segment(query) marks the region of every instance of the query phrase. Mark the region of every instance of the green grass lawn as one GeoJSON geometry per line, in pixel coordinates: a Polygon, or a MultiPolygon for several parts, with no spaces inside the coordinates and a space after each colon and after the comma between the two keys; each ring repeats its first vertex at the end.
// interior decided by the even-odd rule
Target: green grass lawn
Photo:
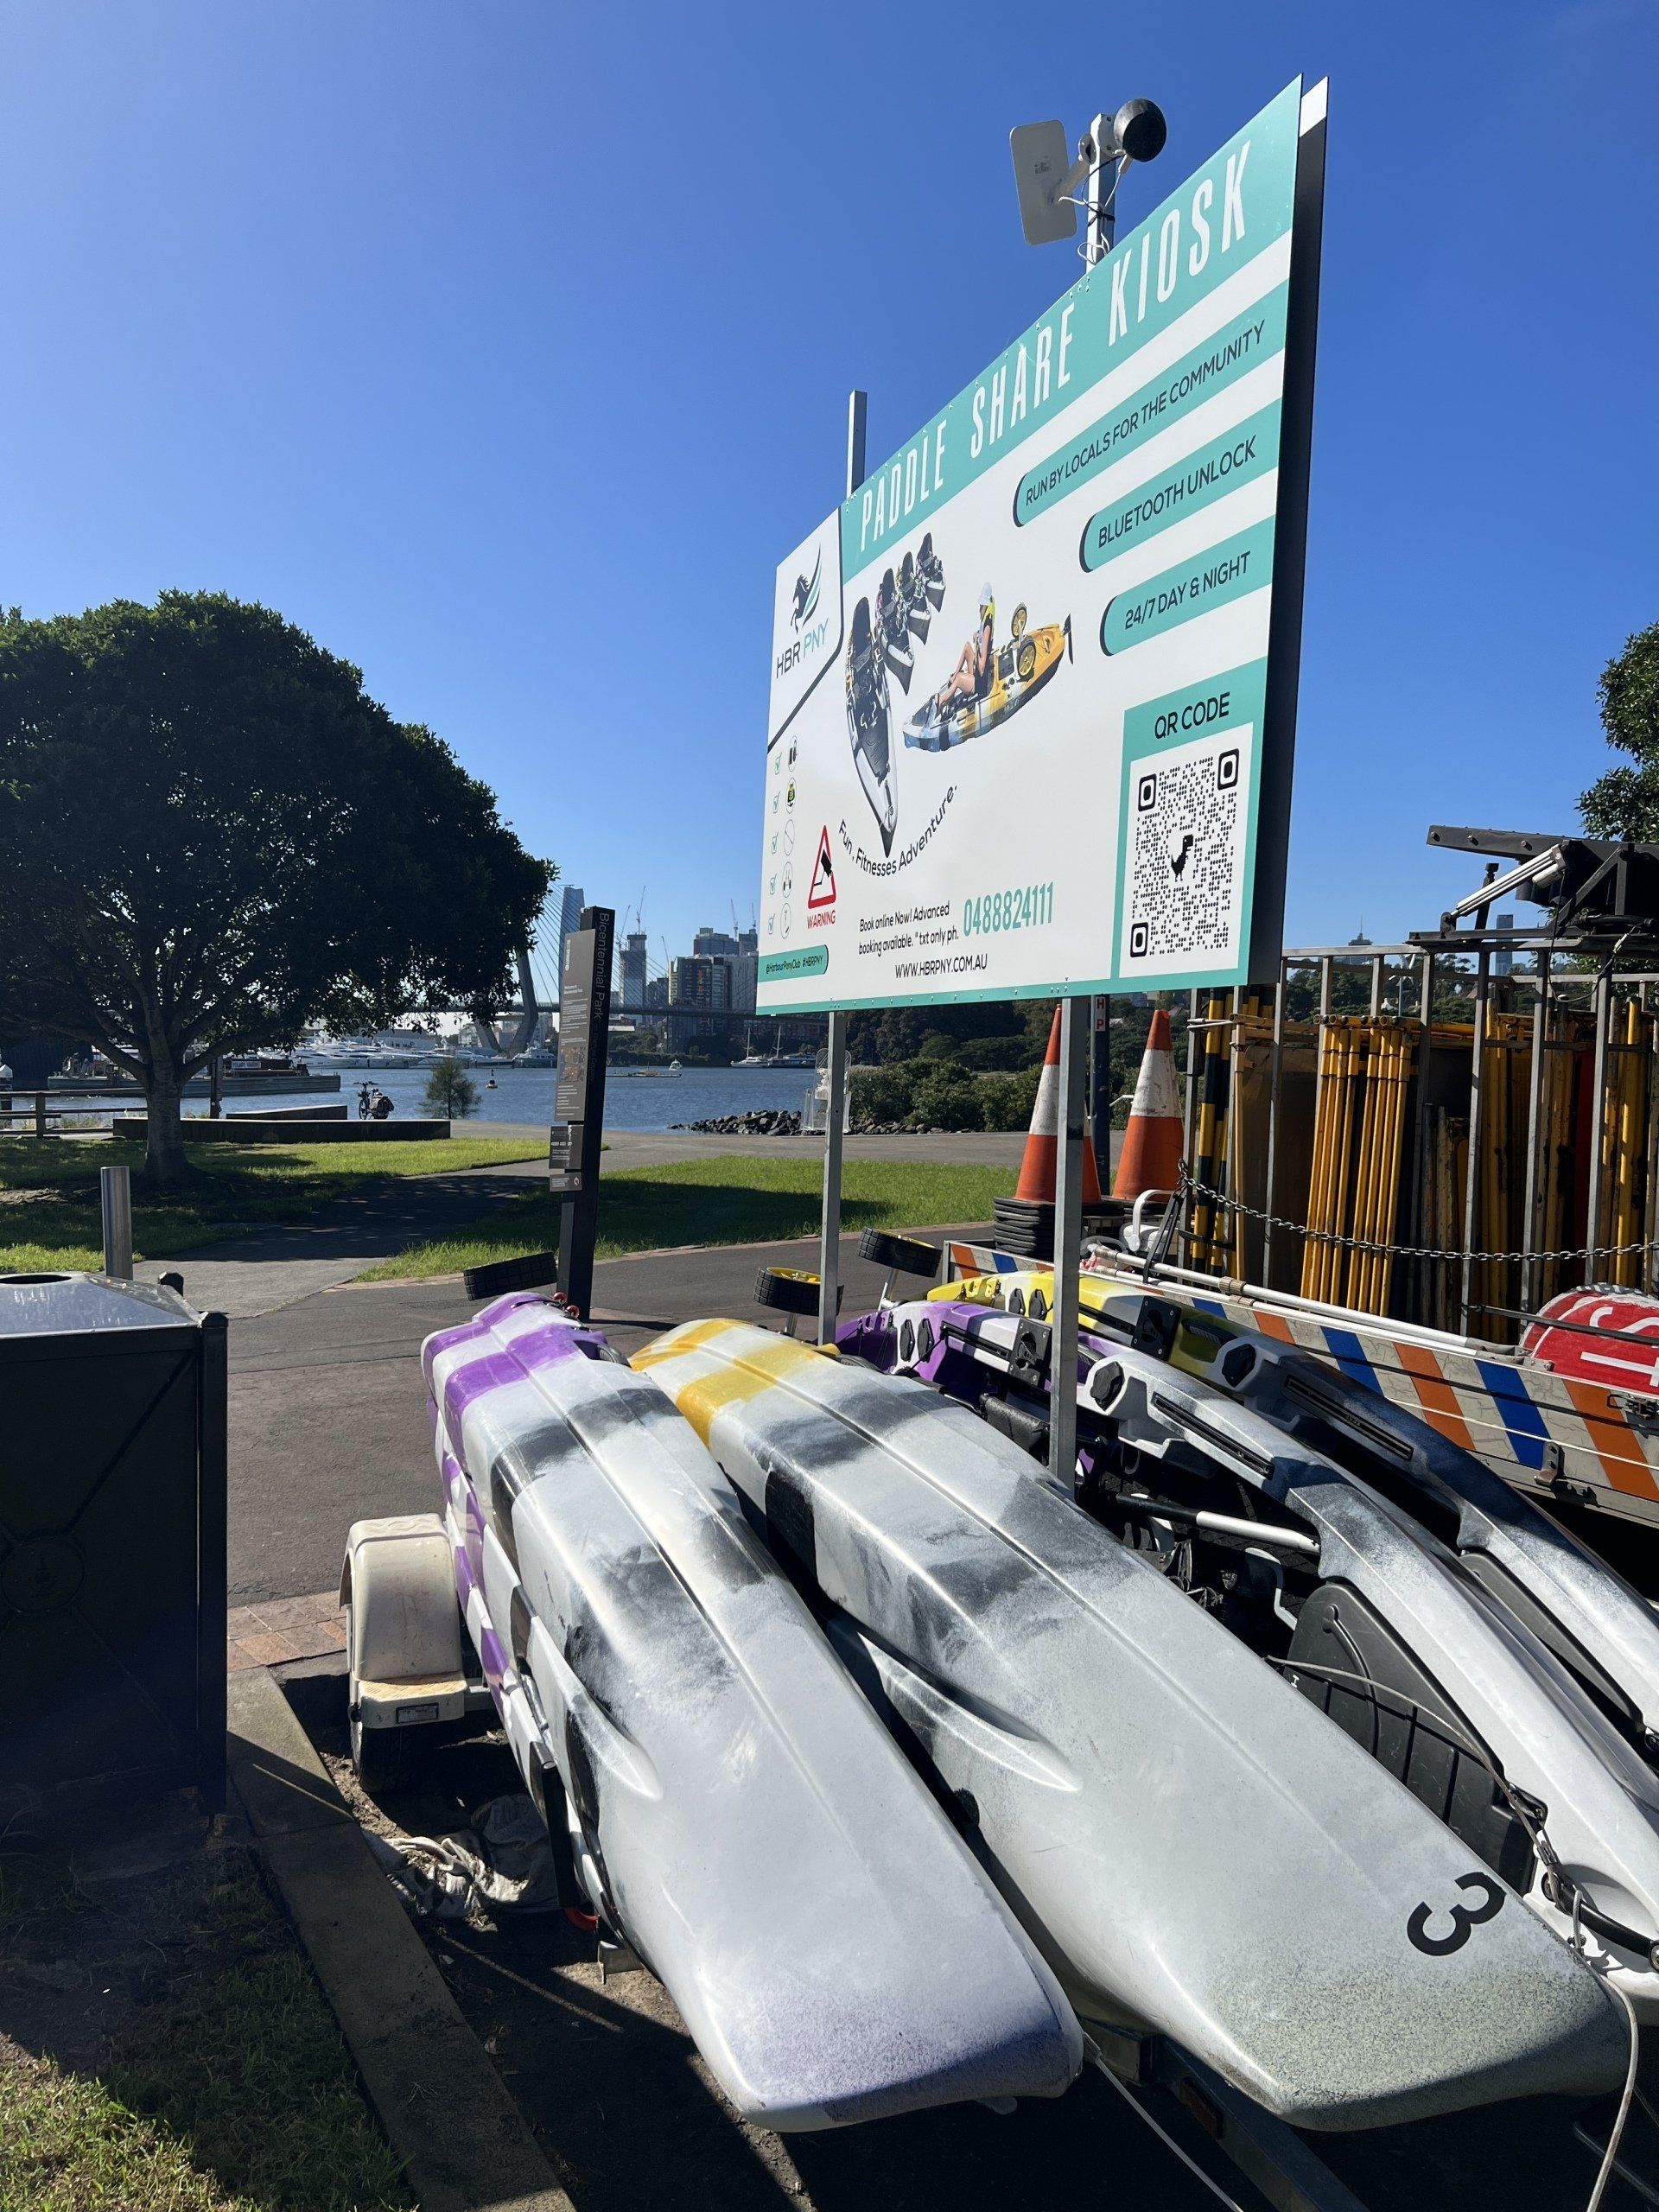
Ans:
{"type": "Polygon", "coordinates": [[[59,1857],[0,1856],[0,1978],[12,1992],[0,2018],[0,2204],[8,2212],[384,2212],[411,2203],[397,2162],[370,2113],[331,2012],[248,1853],[231,1849],[162,1873],[81,1885],[59,1857]]]}
{"type": "MultiPolygon", "coordinates": [[[[191,1150],[199,1175],[185,1190],[153,1201],[134,1189],[134,1256],[154,1259],[181,1253],[239,1230],[302,1218],[328,1200],[396,1177],[432,1175],[536,1156],[540,1147],[520,1141],[467,1136],[442,1141],[356,1144],[204,1145],[191,1150]]],[[[143,1147],[132,1143],[82,1141],[54,1138],[0,1139],[0,1272],[97,1267],[102,1263],[99,1169],[105,1165],[141,1166],[143,1147]]]]}
{"type": "MultiPolygon", "coordinates": [[[[601,1180],[598,1256],[664,1248],[777,1241],[816,1234],[820,1215],[822,1167],[812,1159],[725,1155],[607,1173],[601,1180]]],[[[845,1229],[917,1227],[990,1221],[994,1198],[1011,1192],[1015,1179],[1013,1169],[938,1163],[856,1160],[843,1167],[842,1219],[845,1229]]],[[[559,1205],[544,1194],[527,1197],[491,1214],[461,1235],[418,1245],[370,1270],[365,1280],[410,1279],[451,1274],[483,1263],[557,1247],[559,1205]]]]}

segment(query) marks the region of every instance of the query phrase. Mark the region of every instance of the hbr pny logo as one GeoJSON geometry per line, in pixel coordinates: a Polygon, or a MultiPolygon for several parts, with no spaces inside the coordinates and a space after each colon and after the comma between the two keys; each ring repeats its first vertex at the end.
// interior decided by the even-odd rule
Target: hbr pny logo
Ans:
{"type": "Polygon", "coordinates": [[[841,650],[843,627],[842,584],[840,554],[840,516],[838,509],[794,548],[775,573],[771,643],[774,665],[770,685],[768,739],[770,746],[790,727],[813,692],[836,666],[841,650]]]}
{"type": "Polygon", "coordinates": [[[829,626],[828,615],[815,623],[821,601],[823,553],[819,545],[810,577],[804,574],[797,575],[791,599],[789,626],[796,634],[776,658],[776,675],[780,679],[823,649],[829,626]]]}

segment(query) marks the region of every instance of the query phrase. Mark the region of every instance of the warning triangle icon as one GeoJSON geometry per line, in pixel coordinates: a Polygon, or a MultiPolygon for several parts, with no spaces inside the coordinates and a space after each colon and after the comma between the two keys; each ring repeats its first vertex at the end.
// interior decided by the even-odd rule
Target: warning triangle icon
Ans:
{"type": "Polygon", "coordinates": [[[834,905],[836,896],[827,825],[822,830],[807,900],[808,908],[820,908],[834,905]]]}

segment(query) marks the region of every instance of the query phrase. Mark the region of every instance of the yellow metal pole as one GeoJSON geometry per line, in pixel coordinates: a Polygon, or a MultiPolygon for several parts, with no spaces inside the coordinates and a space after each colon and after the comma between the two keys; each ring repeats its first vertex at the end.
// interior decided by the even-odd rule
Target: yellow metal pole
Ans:
{"type": "Polygon", "coordinates": [[[1301,1257],[1300,1294],[1310,1297],[1314,1294],[1318,1255],[1322,1249],[1313,1237],[1322,1224],[1324,1183],[1331,1128],[1333,1076],[1333,1033],[1329,1024],[1322,1021],[1318,1028],[1318,1058],[1313,1141],[1304,1223],[1309,1233],[1304,1239],[1301,1257]]]}

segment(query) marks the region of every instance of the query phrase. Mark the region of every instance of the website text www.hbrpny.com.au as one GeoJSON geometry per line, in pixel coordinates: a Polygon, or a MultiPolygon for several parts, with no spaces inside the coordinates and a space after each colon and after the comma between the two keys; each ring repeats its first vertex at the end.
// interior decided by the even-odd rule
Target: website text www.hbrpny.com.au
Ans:
{"type": "Polygon", "coordinates": [[[893,973],[899,981],[950,975],[967,976],[984,972],[988,964],[986,953],[944,950],[960,942],[961,931],[950,920],[951,901],[944,901],[860,918],[859,956],[884,956],[931,947],[919,959],[895,962],[893,973]]]}

